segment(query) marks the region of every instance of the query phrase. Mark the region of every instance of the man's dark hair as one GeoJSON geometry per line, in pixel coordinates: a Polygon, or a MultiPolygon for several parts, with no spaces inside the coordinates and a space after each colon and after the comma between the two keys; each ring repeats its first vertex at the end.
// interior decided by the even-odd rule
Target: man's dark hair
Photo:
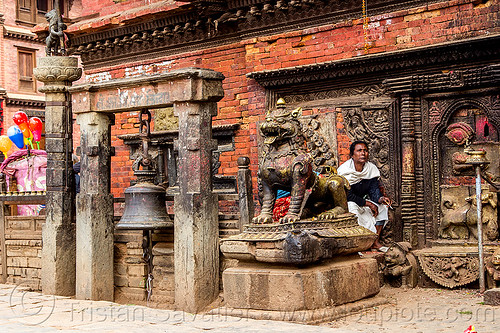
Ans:
{"type": "Polygon", "coordinates": [[[352,157],[353,154],[355,149],[355,146],[359,144],[364,144],[368,150],[368,146],[367,142],[360,140],[356,140],[358,141],[355,141],[351,144],[349,149],[350,151],[350,156],[352,157]]]}

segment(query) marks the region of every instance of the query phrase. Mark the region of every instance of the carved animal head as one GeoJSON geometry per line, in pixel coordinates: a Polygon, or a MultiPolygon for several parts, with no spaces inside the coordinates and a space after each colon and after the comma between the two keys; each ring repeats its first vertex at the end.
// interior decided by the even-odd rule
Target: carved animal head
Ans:
{"type": "Polygon", "coordinates": [[[299,120],[302,114],[302,109],[300,108],[291,111],[285,109],[284,104],[279,104],[277,108],[269,112],[266,116],[265,122],[260,125],[260,130],[264,138],[264,144],[269,145],[278,145],[284,142],[301,136],[301,126],[299,120]]]}
{"type": "Polygon", "coordinates": [[[404,265],[406,261],[406,255],[409,251],[411,249],[411,245],[409,243],[405,242],[401,242],[399,243],[394,243],[384,255],[386,264],[387,267],[391,267],[400,265],[404,265]]]}
{"type": "MultiPolygon", "coordinates": [[[[493,199],[493,193],[487,192],[481,194],[481,201],[482,205],[491,205],[492,208],[495,209],[497,205],[495,201],[493,199]]],[[[477,200],[476,195],[468,197],[465,200],[470,203],[472,203],[473,206],[477,206],[477,200]]]]}

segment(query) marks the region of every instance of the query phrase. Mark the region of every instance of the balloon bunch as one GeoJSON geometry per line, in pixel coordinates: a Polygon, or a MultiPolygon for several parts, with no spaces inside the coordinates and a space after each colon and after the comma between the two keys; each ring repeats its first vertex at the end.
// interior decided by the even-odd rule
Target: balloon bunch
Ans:
{"type": "Polygon", "coordinates": [[[7,153],[10,149],[13,143],[17,148],[22,149],[29,144],[29,145],[33,150],[33,139],[37,145],[37,149],[39,149],[39,145],[41,138],[41,134],[43,125],[41,120],[37,117],[33,117],[28,120],[27,114],[22,111],[18,111],[13,115],[13,120],[16,125],[10,127],[7,131],[7,135],[0,136],[0,149],[7,158],[7,153]]]}

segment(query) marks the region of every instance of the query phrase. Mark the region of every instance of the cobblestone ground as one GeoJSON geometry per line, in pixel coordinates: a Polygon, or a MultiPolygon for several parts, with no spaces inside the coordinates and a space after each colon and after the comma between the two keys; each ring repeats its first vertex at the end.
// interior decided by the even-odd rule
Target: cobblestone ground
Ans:
{"type": "Polygon", "coordinates": [[[315,326],[263,320],[259,321],[228,316],[208,315],[193,315],[177,311],[153,309],[141,306],[116,304],[111,302],[82,301],[64,297],[44,295],[11,285],[0,285],[0,332],[48,332],[61,331],[70,332],[85,331],[108,332],[201,332],[206,331],[221,332],[366,332],[462,332],[472,323],[479,333],[500,333],[500,308],[482,305],[482,298],[477,292],[470,290],[452,291],[448,290],[426,289],[403,290],[384,287],[380,294],[389,299],[389,303],[364,312],[351,315],[336,321],[315,326]]]}

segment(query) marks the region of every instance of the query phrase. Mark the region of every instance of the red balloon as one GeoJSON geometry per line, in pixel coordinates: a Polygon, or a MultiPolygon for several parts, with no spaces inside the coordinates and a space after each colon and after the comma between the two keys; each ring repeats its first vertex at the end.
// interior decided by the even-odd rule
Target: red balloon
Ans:
{"type": "Polygon", "coordinates": [[[43,126],[42,121],[37,117],[32,117],[31,119],[30,117],[28,124],[30,129],[33,134],[34,141],[36,141],[36,142],[41,140],[41,134],[43,126]]]}
{"type": "Polygon", "coordinates": [[[14,123],[19,126],[19,125],[23,123],[27,123],[28,122],[28,118],[25,112],[21,111],[19,111],[14,114],[13,119],[14,123]]]}
{"type": "Polygon", "coordinates": [[[40,131],[41,133],[43,125],[41,120],[37,117],[32,117],[31,119],[30,117],[28,124],[31,131],[40,131]]]}

